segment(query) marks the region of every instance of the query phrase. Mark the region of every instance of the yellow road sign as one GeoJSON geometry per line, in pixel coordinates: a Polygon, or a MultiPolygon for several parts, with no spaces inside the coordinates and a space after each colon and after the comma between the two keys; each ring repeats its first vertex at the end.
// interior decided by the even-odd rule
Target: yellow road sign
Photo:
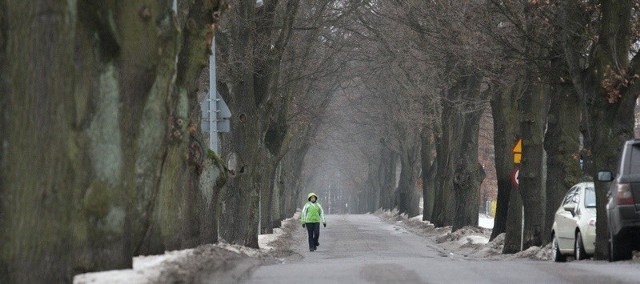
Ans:
{"type": "Polygon", "coordinates": [[[514,162],[515,164],[519,164],[521,163],[522,153],[522,139],[518,138],[513,148],[514,162]]]}

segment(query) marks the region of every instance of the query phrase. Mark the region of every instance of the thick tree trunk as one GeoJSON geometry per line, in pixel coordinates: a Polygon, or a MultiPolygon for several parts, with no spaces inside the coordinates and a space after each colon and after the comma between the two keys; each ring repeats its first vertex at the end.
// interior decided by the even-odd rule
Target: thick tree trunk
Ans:
{"type": "Polygon", "coordinates": [[[222,58],[230,65],[230,69],[235,70],[234,77],[220,78],[223,83],[221,93],[234,116],[231,120],[231,132],[222,135],[223,141],[222,153],[229,172],[229,179],[221,195],[221,202],[220,238],[231,243],[258,248],[257,235],[259,216],[259,190],[256,179],[260,169],[259,159],[261,150],[260,119],[259,109],[254,97],[255,88],[254,75],[254,63],[252,55],[255,39],[255,22],[249,19],[255,18],[255,5],[249,1],[239,1],[232,8],[228,33],[219,35],[228,44],[221,44],[222,58]],[[233,50],[230,46],[238,46],[233,50]],[[229,38],[225,39],[226,34],[229,38]]]}
{"type": "Polygon", "coordinates": [[[507,254],[512,254],[521,251],[522,221],[522,198],[519,190],[512,188],[511,190],[508,210],[507,215],[505,242],[502,253],[507,254]]]}
{"type": "Polygon", "coordinates": [[[277,163],[275,165],[272,158],[268,160],[263,162],[262,172],[266,175],[261,178],[262,182],[260,189],[260,234],[273,234],[273,216],[272,212],[274,199],[275,181],[274,181],[276,177],[277,163]]]}
{"type": "Polygon", "coordinates": [[[179,6],[185,13],[174,14],[168,2],[149,4],[128,2],[108,3],[33,1],[2,1],[0,5],[0,65],[0,78],[12,78],[12,82],[0,81],[2,91],[0,125],[2,129],[2,160],[0,166],[0,240],[0,282],[18,283],[70,282],[73,275],[80,272],[130,267],[132,255],[157,239],[152,252],[166,243],[161,229],[149,230],[156,224],[171,224],[173,218],[159,213],[161,209],[157,204],[178,188],[185,191],[176,207],[189,222],[173,226],[185,240],[180,246],[197,244],[201,238],[199,230],[204,212],[183,207],[189,201],[202,206],[198,182],[203,150],[190,151],[196,129],[192,131],[187,126],[194,124],[192,99],[195,77],[206,61],[206,37],[217,2],[194,1],[179,6]],[[160,173],[172,166],[176,167],[175,176],[161,177],[160,173]],[[187,16],[193,25],[184,30],[187,16]]]}
{"type": "Polygon", "coordinates": [[[398,156],[389,146],[383,138],[381,141],[381,155],[379,167],[380,177],[379,175],[380,191],[380,198],[378,206],[379,207],[385,210],[392,210],[394,207],[394,192],[396,185],[396,167],[398,156]]]}
{"type": "MultiPolygon", "coordinates": [[[[69,282],[74,259],[68,248],[73,248],[74,240],[69,228],[75,226],[74,222],[81,218],[70,219],[76,212],[78,200],[73,200],[75,189],[74,166],[80,164],[70,157],[69,148],[74,118],[69,110],[74,99],[73,94],[74,77],[65,75],[73,68],[73,32],[71,28],[75,19],[67,13],[67,3],[39,3],[35,5],[21,1],[3,1],[0,5],[0,13],[4,14],[1,35],[4,39],[0,50],[8,60],[3,63],[0,76],[4,82],[1,95],[4,107],[0,118],[4,126],[0,144],[3,149],[2,167],[0,171],[0,203],[0,240],[0,281],[4,283],[22,283],[69,282]]],[[[126,253],[121,249],[114,254],[112,266],[127,266],[126,253]]],[[[122,235],[108,245],[123,245],[122,235]]],[[[105,210],[110,209],[110,204],[106,204],[105,210]]]]}
{"type": "Polygon", "coordinates": [[[453,194],[453,182],[456,160],[462,141],[462,120],[458,103],[463,94],[467,89],[467,82],[465,76],[457,79],[456,83],[451,89],[447,91],[447,97],[441,100],[441,120],[435,131],[435,135],[437,172],[435,183],[435,187],[433,215],[433,224],[437,227],[442,227],[452,225],[454,217],[455,206],[453,194]]]}
{"type": "MultiPolygon", "coordinates": [[[[232,137],[223,152],[227,153],[227,165],[230,175],[222,196],[223,206],[220,235],[226,242],[257,248],[259,213],[259,177],[261,169],[260,154],[261,149],[259,119],[257,108],[253,99],[253,94],[252,74],[244,74],[244,79],[230,86],[231,95],[226,99],[231,110],[238,117],[230,122],[233,130],[228,136],[232,137]]],[[[240,38],[248,39],[251,33],[245,34],[240,33],[240,38]]],[[[239,42],[247,42],[243,40],[239,42]]]]}
{"type": "Polygon", "coordinates": [[[581,107],[575,90],[571,84],[559,84],[555,86],[550,99],[550,108],[548,116],[548,121],[544,144],[547,155],[546,210],[543,244],[551,241],[552,232],[551,231],[554,220],[556,210],[560,205],[567,191],[578,182],[581,176],[580,161],[580,117],[581,107]]]}
{"type": "Polygon", "coordinates": [[[411,217],[419,215],[419,199],[416,190],[416,183],[418,176],[417,170],[420,147],[420,142],[417,135],[408,134],[408,138],[401,142],[402,146],[401,145],[402,152],[400,156],[401,168],[400,176],[397,191],[396,202],[397,208],[401,214],[407,214],[411,217]]]}
{"type": "Polygon", "coordinates": [[[494,121],[494,140],[496,168],[498,183],[498,195],[496,215],[494,223],[494,228],[491,235],[492,239],[505,232],[505,244],[503,248],[503,253],[509,254],[519,252],[521,245],[522,203],[520,192],[513,186],[512,175],[515,168],[512,151],[520,126],[519,122],[517,101],[523,90],[521,83],[516,83],[512,86],[505,88],[503,92],[497,92],[491,101],[492,112],[494,121]]]}
{"type": "Polygon", "coordinates": [[[433,182],[435,170],[433,166],[436,163],[432,163],[433,155],[432,129],[426,126],[421,136],[422,145],[421,148],[422,187],[423,205],[423,221],[431,220],[433,211],[434,201],[434,191],[433,182]]]}
{"type": "MultiPolygon", "coordinates": [[[[453,222],[452,232],[466,226],[477,226],[480,201],[480,187],[485,177],[485,173],[483,168],[478,159],[478,145],[480,125],[481,118],[485,109],[475,105],[471,107],[477,110],[467,112],[463,116],[463,128],[462,143],[457,160],[453,179],[455,202],[455,216],[453,222]]],[[[480,90],[481,78],[478,76],[471,76],[467,80],[467,95],[474,99],[475,97],[476,104],[484,104],[486,93],[481,95],[480,90]]]]}
{"type": "Polygon", "coordinates": [[[282,196],[284,188],[284,184],[282,171],[283,167],[283,162],[281,161],[276,168],[274,182],[273,194],[272,211],[272,220],[273,228],[281,227],[282,221],[286,218],[282,213],[282,206],[283,208],[282,200],[282,196]]]}
{"type": "MultiPolygon", "coordinates": [[[[522,161],[519,174],[520,188],[520,192],[525,209],[524,212],[525,226],[524,235],[524,245],[523,249],[527,249],[532,246],[541,246],[544,238],[545,204],[544,176],[543,169],[545,113],[546,98],[548,91],[547,87],[538,82],[531,85],[526,92],[524,92],[520,100],[520,122],[523,144],[522,161]]],[[[534,79],[537,76],[527,76],[534,79]]]]}
{"type": "MultiPolygon", "coordinates": [[[[496,212],[494,221],[494,225],[491,236],[492,240],[499,235],[503,233],[507,233],[507,240],[516,232],[511,231],[507,231],[507,227],[516,228],[519,236],[520,226],[520,219],[516,218],[509,219],[511,193],[513,192],[512,175],[515,166],[513,160],[512,148],[516,139],[516,129],[519,129],[519,124],[517,102],[520,91],[519,84],[514,84],[516,85],[494,93],[490,103],[494,125],[494,137],[495,161],[498,189],[496,212]],[[517,221],[516,225],[508,226],[508,220],[517,221]]],[[[519,193],[517,193],[519,206],[517,206],[519,213],[521,204],[519,193]]]]}
{"type": "Polygon", "coordinates": [[[380,182],[382,173],[381,172],[381,166],[382,155],[381,151],[382,145],[378,145],[376,151],[380,155],[371,155],[368,160],[368,170],[367,179],[365,183],[366,191],[369,192],[368,199],[367,208],[367,212],[374,212],[380,208],[379,203],[380,205],[381,199],[382,187],[380,182]]]}

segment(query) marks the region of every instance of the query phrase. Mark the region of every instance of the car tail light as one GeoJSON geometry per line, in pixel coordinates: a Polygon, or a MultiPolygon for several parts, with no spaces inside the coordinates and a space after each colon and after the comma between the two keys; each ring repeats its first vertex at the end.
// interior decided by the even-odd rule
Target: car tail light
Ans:
{"type": "Polygon", "coordinates": [[[617,200],[619,205],[634,205],[635,203],[631,190],[631,185],[629,184],[618,184],[617,187],[617,195],[616,193],[617,200]]]}

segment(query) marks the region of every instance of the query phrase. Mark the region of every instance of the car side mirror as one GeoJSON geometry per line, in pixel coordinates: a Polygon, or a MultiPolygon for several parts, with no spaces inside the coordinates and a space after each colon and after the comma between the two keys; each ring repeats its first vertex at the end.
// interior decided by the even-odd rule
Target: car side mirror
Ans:
{"type": "Polygon", "coordinates": [[[575,203],[571,203],[569,204],[565,204],[563,207],[565,211],[570,211],[568,212],[574,213],[574,212],[576,208],[576,204],[575,203]]]}
{"type": "Polygon", "coordinates": [[[614,180],[613,175],[614,174],[610,171],[599,171],[598,174],[598,181],[603,182],[610,182],[614,180]]]}

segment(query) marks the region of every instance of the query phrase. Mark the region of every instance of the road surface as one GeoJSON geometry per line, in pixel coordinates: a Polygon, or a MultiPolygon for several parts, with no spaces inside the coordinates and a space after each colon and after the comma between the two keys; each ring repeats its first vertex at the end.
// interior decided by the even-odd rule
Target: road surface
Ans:
{"type": "Polygon", "coordinates": [[[407,231],[398,226],[386,223],[374,215],[340,215],[328,217],[328,227],[321,229],[319,250],[315,252],[309,252],[306,240],[306,230],[299,229],[296,235],[297,244],[293,249],[304,257],[288,263],[263,266],[252,273],[246,283],[324,283],[475,283],[640,283],[640,263],[611,263],[596,261],[571,262],[558,264],[553,262],[526,260],[506,261],[497,260],[467,259],[463,256],[445,252],[430,240],[407,231]]]}

